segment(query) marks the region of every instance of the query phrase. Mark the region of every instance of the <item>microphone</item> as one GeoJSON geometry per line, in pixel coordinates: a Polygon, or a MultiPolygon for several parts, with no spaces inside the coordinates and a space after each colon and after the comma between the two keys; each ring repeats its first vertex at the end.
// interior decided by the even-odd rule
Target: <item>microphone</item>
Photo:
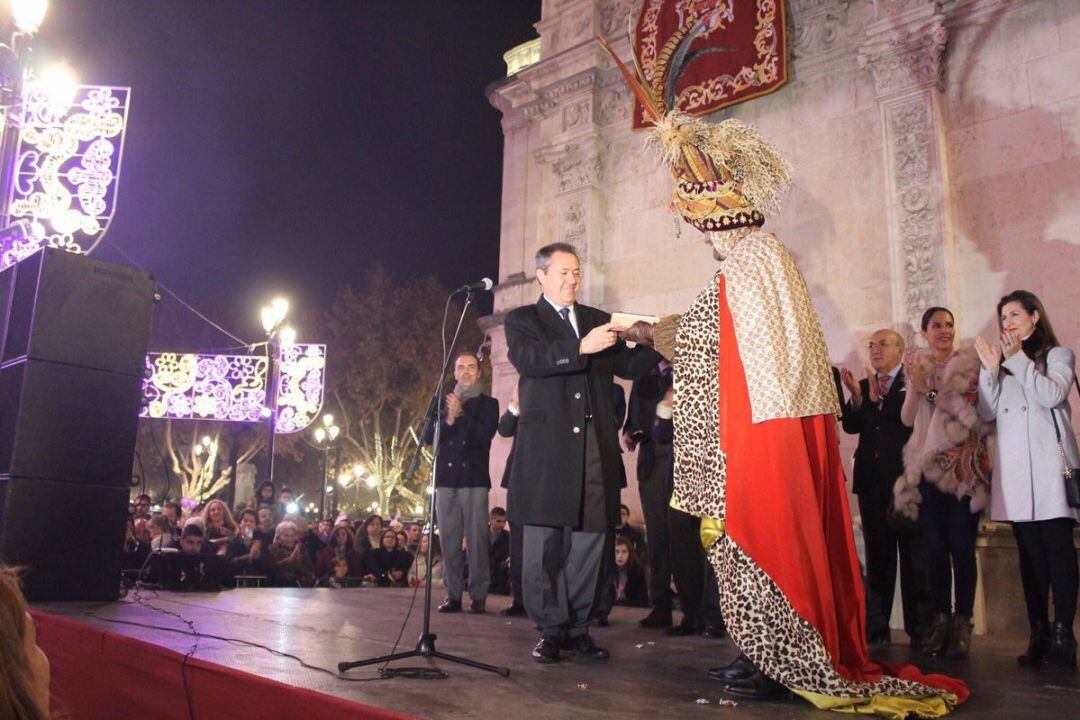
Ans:
{"type": "Polygon", "coordinates": [[[485,277],[480,281],[465,285],[458,289],[456,292],[490,291],[496,284],[489,278],[485,277]]]}

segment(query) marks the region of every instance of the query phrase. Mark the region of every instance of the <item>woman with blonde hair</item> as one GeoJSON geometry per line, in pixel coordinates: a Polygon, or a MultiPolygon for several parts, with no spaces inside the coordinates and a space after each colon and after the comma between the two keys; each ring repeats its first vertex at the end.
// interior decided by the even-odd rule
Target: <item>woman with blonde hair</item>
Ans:
{"type": "Polygon", "coordinates": [[[23,596],[16,571],[0,564],[0,717],[22,720],[47,720],[49,716],[49,690],[50,672],[49,661],[36,642],[36,628],[23,596]]]}
{"type": "Polygon", "coordinates": [[[205,536],[208,542],[214,546],[217,554],[225,554],[226,546],[231,539],[236,536],[238,526],[231,512],[223,501],[215,499],[208,502],[200,514],[204,524],[205,536]]]}
{"type": "Polygon", "coordinates": [[[978,337],[975,344],[983,366],[980,374],[978,410],[985,421],[996,421],[997,433],[990,519],[1011,523],[1019,551],[1020,573],[1031,631],[1028,649],[1016,659],[1021,666],[1037,667],[1046,664],[1075,668],[1077,644],[1072,628],[1077,609],[1078,583],[1077,553],[1072,535],[1079,513],[1069,505],[1063,475],[1068,469],[1080,467],[1080,453],[1072,427],[1068,396],[1075,377],[1075,354],[1060,344],[1041,301],[1031,292],[1017,290],[1000,299],[997,308],[1000,337],[994,343],[978,337]],[[1048,619],[1049,589],[1053,589],[1054,622],[1052,628],[1048,619]]]}

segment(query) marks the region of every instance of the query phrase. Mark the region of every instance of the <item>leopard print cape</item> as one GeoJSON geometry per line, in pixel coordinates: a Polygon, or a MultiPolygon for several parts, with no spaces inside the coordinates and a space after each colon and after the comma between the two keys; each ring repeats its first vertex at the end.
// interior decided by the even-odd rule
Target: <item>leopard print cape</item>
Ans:
{"type": "Polygon", "coordinates": [[[783,592],[755,562],[726,533],[708,549],[708,558],[718,577],[720,607],[731,638],[744,654],[767,675],[791,690],[849,699],[855,704],[867,703],[876,696],[900,697],[926,701],[922,708],[908,707],[913,714],[926,717],[942,715],[939,709],[951,709],[957,698],[932,686],[885,675],[872,682],[858,682],[845,679],[835,668],[830,655],[817,629],[798,615],[783,592]]]}

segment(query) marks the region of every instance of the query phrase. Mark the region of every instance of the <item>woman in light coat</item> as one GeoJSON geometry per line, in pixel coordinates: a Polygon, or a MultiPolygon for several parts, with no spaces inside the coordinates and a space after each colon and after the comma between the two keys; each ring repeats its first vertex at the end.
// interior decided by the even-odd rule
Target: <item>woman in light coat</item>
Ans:
{"type": "Polygon", "coordinates": [[[993,344],[979,337],[975,344],[983,366],[980,372],[978,411],[985,421],[997,420],[997,439],[991,498],[991,520],[1012,523],[1018,546],[1022,581],[1031,630],[1028,650],[1017,659],[1021,666],[1041,666],[1045,660],[1055,665],[1075,666],[1077,643],[1072,631],[1080,577],[1072,535],[1078,513],[1067,505],[1063,476],[1066,462],[1070,468],[1080,467],[1080,453],[1072,428],[1070,407],[1067,399],[1074,376],[1074,352],[1059,345],[1043,305],[1034,294],[1019,289],[1002,298],[997,306],[1001,340],[993,344]],[[1051,629],[1048,614],[1049,588],[1053,588],[1055,618],[1051,629]]]}

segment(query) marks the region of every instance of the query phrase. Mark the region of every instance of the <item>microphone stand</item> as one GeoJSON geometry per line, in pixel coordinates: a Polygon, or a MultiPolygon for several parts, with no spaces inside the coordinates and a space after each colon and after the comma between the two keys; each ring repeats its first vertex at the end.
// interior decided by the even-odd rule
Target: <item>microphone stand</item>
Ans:
{"type": "MultiPolygon", "coordinates": [[[[457,345],[465,316],[473,298],[473,289],[468,289],[465,302],[450,346],[445,355],[423,425],[424,429],[406,473],[406,478],[411,479],[416,471],[421,454],[423,439],[433,425],[432,455],[434,459],[430,473],[427,518],[429,533],[433,534],[435,527],[435,499],[438,450],[440,446],[441,425],[445,379],[457,345]]],[[[435,646],[437,636],[431,632],[430,624],[432,597],[431,569],[433,560],[433,538],[429,537],[426,559],[428,576],[424,584],[424,611],[422,632],[414,650],[360,660],[341,662],[337,665],[339,674],[353,668],[416,657],[437,658],[496,673],[503,677],[511,675],[508,667],[499,667],[438,651],[435,646]]]]}

